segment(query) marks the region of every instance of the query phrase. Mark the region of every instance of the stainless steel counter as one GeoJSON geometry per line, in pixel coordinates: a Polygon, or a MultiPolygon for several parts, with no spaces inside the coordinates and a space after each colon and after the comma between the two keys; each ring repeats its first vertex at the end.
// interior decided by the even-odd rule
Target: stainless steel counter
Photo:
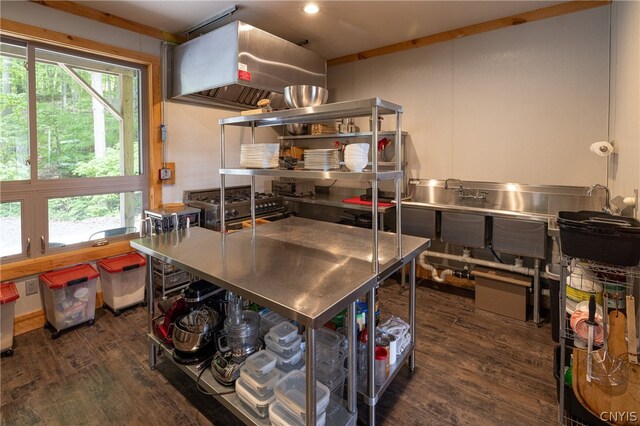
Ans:
{"type": "MultiPolygon", "coordinates": [[[[294,217],[225,235],[202,228],[194,228],[133,240],[132,247],[146,254],[174,265],[269,308],[308,327],[319,328],[358,297],[371,290],[379,278],[371,271],[372,234],[369,230],[294,217]]],[[[396,248],[394,233],[379,232],[380,277],[400,266],[395,260],[396,248]]],[[[405,263],[429,247],[430,239],[408,236],[402,236],[402,244],[405,263]]]]}
{"type": "MultiPolygon", "coordinates": [[[[284,196],[284,199],[289,202],[294,202],[308,204],[314,204],[345,209],[367,212],[371,212],[371,206],[348,203],[343,202],[342,200],[350,197],[340,193],[330,193],[326,194],[318,193],[311,197],[294,197],[284,196]]],[[[383,214],[390,210],[395,209],[395,205],[390,207],[386,207],[378,206],[378,212],[383,214]]],[[[358,196],[357,194],[352,196],[358,196]]]]}

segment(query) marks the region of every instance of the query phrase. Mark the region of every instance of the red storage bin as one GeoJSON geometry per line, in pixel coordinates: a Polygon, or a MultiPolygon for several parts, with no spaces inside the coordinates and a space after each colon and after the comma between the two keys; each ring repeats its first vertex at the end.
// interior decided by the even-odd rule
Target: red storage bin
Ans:
{"type": "Polygon", "coordinates": [[[137,253],[131,253],[102,260],[96,264],[100,272],[102,290],[104,303],[113,310],[114,314],[118,315],[120,309],[138,304],[144,301],[144,296],[146,269],[146,261],[144,257],[137,253]]]}
{"type": "Polygon", "coordinates": [[[19,298],[19,294],[15,285],[13,282],[9,282],[0,284],[0,351],[2,354],[11,355],[13,352],[13,341],[14,323],[15,301],[19,298]]]}
{"type": "Polygon", "coordinates": [[[99,275],[98,271],[89,264],[83,264],[39,275],[44,299],[44,307],[48,323],[54,330],[51,338],[57,339],[60,331],[85,322],[89,325],[93,324],[95,316],[96,292],[96,282],[99,275]]]}

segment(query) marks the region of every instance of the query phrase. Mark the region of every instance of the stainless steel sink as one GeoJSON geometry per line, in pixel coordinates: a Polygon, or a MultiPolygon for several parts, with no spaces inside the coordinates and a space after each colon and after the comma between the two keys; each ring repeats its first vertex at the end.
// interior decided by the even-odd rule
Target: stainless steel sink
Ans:
{"type": "Polygon", "coordinates": [[[544,222],[510,219],[499,217],[494,217],[492,227],[492,242],[493,248],[497,251],[522,256],[542,259],[546,259],[547,235],[547,227],[544,222]]]}
{"type": "Polygon", "coordinates": [[[490,225],[489,219],[486,215],[479,214],[463,213],[447,211],[441,211],[441,241],[473,248],[484,248],[488,240],[490,225]]]}

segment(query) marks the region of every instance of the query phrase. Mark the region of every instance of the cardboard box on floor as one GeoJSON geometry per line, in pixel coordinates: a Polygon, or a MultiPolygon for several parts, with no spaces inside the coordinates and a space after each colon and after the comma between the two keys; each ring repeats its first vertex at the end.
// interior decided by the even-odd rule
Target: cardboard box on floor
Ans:
{"type": "Polygon", "coordinates": [[[532,283],[532,278],[504,271],[497,271],[478,267],[473,270],[475,277],[475,304],[477,308],[509,317],[523,321],[527,321],[527,300],[528,290],[532,283]]]}

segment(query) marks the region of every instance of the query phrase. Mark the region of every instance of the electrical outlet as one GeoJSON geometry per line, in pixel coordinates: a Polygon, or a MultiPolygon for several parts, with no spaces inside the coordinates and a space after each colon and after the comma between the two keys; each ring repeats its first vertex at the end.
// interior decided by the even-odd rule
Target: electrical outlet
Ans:
{"type": "Polygon", "coordinates": [[[167,168],[163,168],[161,169],[160,170],[160,179],[163,180],[167,180],[171,179],[172,176],[171,169],[167,168]]]}
{"type": "Polygon", "coordinates": [[[37,279],[30,279],[32,280],[27,280],[25,283],[26,293],[27,297],[29,295],[37,294],[38,292],[38,283],[37,279]]]}

